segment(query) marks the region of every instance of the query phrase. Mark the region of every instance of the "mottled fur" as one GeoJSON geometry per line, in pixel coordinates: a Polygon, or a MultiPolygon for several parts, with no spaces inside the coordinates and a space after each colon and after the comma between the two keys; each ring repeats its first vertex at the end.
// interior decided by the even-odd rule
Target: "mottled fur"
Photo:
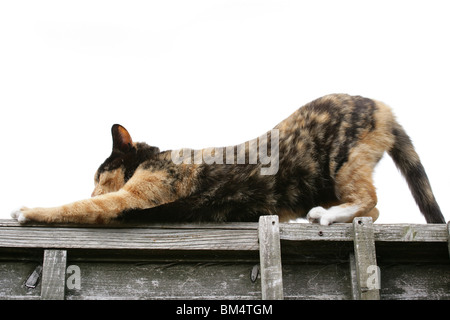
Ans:
{"type": "MultiPolygon", "coordinates": [[[[420,209],[428,223],[445,223],[420,160],[408,136],[395,119],[389,107],[380,102],[358,96],[336,94],[323,97],[305,105],[275,127],[279,134],[279,154],[278,171],[272,175],[262,175],[260,171],[264,164],[248,164],[249,149],[256,140],[245,144],[247,164],[239,164],[235,158],[233,164],[210,164],[194,162],[177,164],[172,161],[171,151],[160,152],[158,148],[142,143],[134,143],[126,129],[119,125],[112,127],[113,152],[95,173],[95,187],[92,198],[53,208],[23,208],[12,215],[22,222],[30,220],[49,222],[106,223],[118,219],[133,219],[155,221],[256,221],[260,215],[278,214],[282,222],[302,217],[326,225],[338,222],[350,222],[355,216],[371,216],[375,221],[378,217],[377,198],[372,179],[373,170],[385,151],[389,153],[405,178],[420,209]]],[[[229,150],[239,151],[237,146],[229,150]]],[[[271,145],[269,133],[269,151],[271,145]]],[[[192,152],[192,156],[201,154],[192,152]]]]}

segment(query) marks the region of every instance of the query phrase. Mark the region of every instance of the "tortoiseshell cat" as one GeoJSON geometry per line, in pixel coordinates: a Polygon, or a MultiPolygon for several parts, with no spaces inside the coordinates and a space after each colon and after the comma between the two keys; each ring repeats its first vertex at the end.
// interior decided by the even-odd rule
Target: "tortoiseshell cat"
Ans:
{"type": "Polygon", "coordinates": [[[119,219],[132,219],[156,221],[256,221],[260,215],[278,214],[281,222],[302,217],[324,225],[342,222],[351,222],[355,216],[371,216],[375,221],[378,217],[377,198],[372,179],[373,169],[386,150],[406,179],[413,196],[428,223],[446,223],[434,196],[427,176],[409,137],[395,119],[389,107],[380,102],[358,96],[335,94],[320,98],[300,108],[266,135],[241,145],[227,148],[160,152],[158,148],[142,143],[134,143],[126,129],[119,125],[112,126],[113,146],[112,153],[95,173],[95,188],[91,198],[54,208],[23,208],[11,214],[20,222],[35,221],[54,223],[69,222],[76,223],[103,224],[119,219]],[[267,156],[270,152],[270,164],[267,156]]]}

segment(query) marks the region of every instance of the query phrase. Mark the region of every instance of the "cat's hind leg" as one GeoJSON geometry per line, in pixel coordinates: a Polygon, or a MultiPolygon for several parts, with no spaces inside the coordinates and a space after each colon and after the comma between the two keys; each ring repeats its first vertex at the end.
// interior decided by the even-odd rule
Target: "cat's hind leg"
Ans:
{"type": "Polygon", "coordinates": [[[377,125],[374,130],[361,134],[362,139],[352,148],[348,152],[347,160],[339,167],[338,163],[343,160],[332,159],[330,163],[330,172],[337,170],[334,181],[335,195],[339,202],[339,204],[326,209],[322,207],[316,207],[311,209],[307,216],[308,220],[312,222],[318,222],[323,225],[342,222],[351,222],[354,217],[366,216],[370,216],[375,220],[378,216],[378,211],[375,207],[377,203],[376,191],[372,179],[373,170],[381,158],[385,151],[390,149],[393,143],[393,139],[388,126],[393,114],[387,113],[382,110],[375,116],[377,125]]]}
{"type": "Polygon", "coordinates": [[[359,159],[343,166],[336,179],[335,191],[341,205],[336,205],[326,209],[321,206],[312,208],[307,215],[307,219],[312,223],[317,222],[323,225],[329,225],[335,223],[344,223],[351,222],[354,217],[365,216],[370,216],[375,220],[378,216],[378,211],[375,207],[377,202],[376,192],[372,180],[373,165],[370,163],[364,163],[359,159]]]}
{"type": "Polygon", "coordinates": [[[306,218],[312,223],[319,223],[322,225],[330,225],[334,223],[338,223],[349,222],[355,215],[359,210],[359,206],[350,204],[345,205],[335,206],[326,209],[321,206],[315,207],[310,210],[306,218]]]}
{"type": "Polygon", "coordinates": [[[308,214],[307,217],[310,223],[319,223],[322,225],[329,225],[335,223],[347,223],[352,221],[355,216],[359,216],[372,217],[372,221],[376,221],[379,215],[379,212],[377,208],[374,208],[366,213],[358,215],[359,209],[358,205],[348,205],[346,206],[336,206],[326,209],[320,206],[311,209],[308,214]]]}

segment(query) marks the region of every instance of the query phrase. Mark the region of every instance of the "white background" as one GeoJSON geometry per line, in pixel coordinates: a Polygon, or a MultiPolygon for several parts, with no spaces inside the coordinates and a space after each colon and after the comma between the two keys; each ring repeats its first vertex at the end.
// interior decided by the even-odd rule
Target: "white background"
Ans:
{"type": "MultiPolygon", "coordinates": [[[[2,1],[0,5],[0,124],[1,150],[0,218],[9,218],[9,212],[20,206],[54,206],[89,197],[93,188],[93,174],[111,151],[110,127],[115,123],[123,124],[137,141],[145,141],[164,150],[184,147],[197,148],[237,144],[256,137],[269,130],[305,103],[328,93],[357,94],[380,100],[390,105],[413,140],[431,181],[436,197],[447,220],[450,216],[450,195],[448,162],[450,65],[450,21],[447,1],[317,1],[246,1],[169,1],[2,1]]],[[[387,155],[377,168],[375,176],[381,214],[377,223],[424,223],[405,182],[387,155]]]]}

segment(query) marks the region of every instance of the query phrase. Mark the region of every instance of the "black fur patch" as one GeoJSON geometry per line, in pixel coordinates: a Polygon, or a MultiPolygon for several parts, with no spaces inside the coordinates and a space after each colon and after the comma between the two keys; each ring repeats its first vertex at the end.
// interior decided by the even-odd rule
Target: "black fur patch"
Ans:
{"type": "Polygon", "coordinates": [[[124,170],[125,175],[124,178],[126,182],[131,178],[138,167],[140,165],[144,162],[156,157],[155,156],[160,152],[159,148],[150,146],[144,143],[138,143],[130,149],[126,153],[114,150],[113,150],[111,154],[98,169],[98,174],[107,171],[112,171],[122,167],[124,170]]]}

